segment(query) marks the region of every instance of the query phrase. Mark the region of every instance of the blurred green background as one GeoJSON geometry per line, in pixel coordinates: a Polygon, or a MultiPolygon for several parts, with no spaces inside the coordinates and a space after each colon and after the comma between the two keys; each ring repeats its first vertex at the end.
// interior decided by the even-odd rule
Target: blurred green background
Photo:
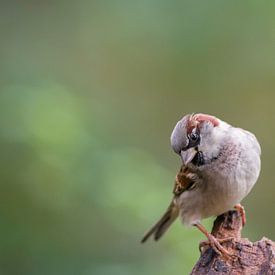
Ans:
{"type": "MultiPolygon", "coordinates": [[[[180,159],[171,151],[169,137],[175,124],[185,113],[196,112],[210,113],[235,125],[246,128],[256,134],[262,146],[262,172],[257,185],[243,203],[246,208],[248,222],[242,234],[254,241],[264,236],[275,239],[273,214],[275,203],[274,163],[275,159],[274,89],[275,85],[275,3],[270,1],[42,1],[1,1],[0,127],[0,158],[1,164],[0,205],[0,274],[57,274],[103,275],[114,274],[188,274],[199,256],[198,243],[205,237],[194,228],[185,228],[177,221],[166,236],[158,243],[151,242],[140,246],[140,238],[164,211],[170,200],[174,177],[179,168],[180,159]]],[[[203,223],[210,229],[212,223],[211,219],[203,223]]]]}

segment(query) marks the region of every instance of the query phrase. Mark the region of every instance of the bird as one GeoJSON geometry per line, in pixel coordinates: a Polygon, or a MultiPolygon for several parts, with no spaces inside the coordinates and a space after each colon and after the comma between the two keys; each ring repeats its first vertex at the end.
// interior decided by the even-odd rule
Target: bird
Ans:
{"type": "Polygon", "coordinates": [[[212,115],[200,113],[186,114],[182,119],[178,121],[172,132],[170,140],[173,151],[181,157],[181,167],[175,178],[172,200],[166,211],[160,219],[144,236],[140,242],[144,243],[152,236],[155,241],[159,240],[168,229],[173,222],[179,217],[184,225],[197,227],[207,238],[207,241],[201,242],[202,246],[206,244],[212,247],[217,254],[227,256],[231,254],[220,244],[225,240],[218,239],[208,232],[201,222],[204,219],[213,216],[218,216],[230,210],[235,209],[241,213],[243,227],[245,225],[246,219],[244,207],[240,204],[243,198],[247,196],[259,177],[261,165],[261,148],[257,139],[254,134],[244,129],[232,126],[226,122],[212,115]]]}

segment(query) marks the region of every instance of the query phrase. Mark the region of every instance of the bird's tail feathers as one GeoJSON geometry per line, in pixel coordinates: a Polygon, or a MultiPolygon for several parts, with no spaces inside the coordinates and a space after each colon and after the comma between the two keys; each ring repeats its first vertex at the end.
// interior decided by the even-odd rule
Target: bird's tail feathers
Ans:
{"type": "Polygon", "coordinates": [[[175,220],[178,216],[179,212],[178,208],[175,204],[173,199],[167,210],[157,223],[145,234],[141,241],[141,243],[142,243],[146,242],[148,238],[152,235],[154,236],[154,240],[156,241],[166,232],[169,227],[175,220]]]}

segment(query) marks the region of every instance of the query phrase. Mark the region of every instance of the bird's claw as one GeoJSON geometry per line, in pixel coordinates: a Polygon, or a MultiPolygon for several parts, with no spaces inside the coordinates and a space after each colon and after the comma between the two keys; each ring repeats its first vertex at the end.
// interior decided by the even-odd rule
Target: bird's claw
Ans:
{"type": "Polygon", "coordinates": [[[238,204],[234,206],[235,209],[240,212],[242,220],[242,226],[244,227],[246,223],[246,215],[244,207],[240,204],[238,204]]]}
{"type": "Polygon", "coordinates": [[[223,256],[226,258],[234,257],[234,254],[231,253],[220,244],[222,243],[230,241],[231,241],[235,238],[231,237],[219,239],[218,239],[211,235],[209,235],[208,238],[208,240],[200,242],[199,247],[200,252],[203,253],[203,250],[204,252],[206,248],[204,247],[211,247],[219,256],[223,256]]]}

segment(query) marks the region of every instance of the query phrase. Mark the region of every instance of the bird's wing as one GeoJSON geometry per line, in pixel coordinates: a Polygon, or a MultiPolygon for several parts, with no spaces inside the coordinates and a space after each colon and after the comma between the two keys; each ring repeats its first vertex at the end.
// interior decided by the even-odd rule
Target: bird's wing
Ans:
{"type": "Polygon", "coordinates": [[[187,167],[182,166],[176,177],[175,181],[175,185],[173,191],[174,197],[171,202],[166,211],[164,214],[154,226],[145,234],[141,241],[143,243],[152,235],[154,236],[154,240],[156,240],[156,241],[166,232],[169,227],[179,215],[179,209],[176,203],[176,197],[180,195],[183,192],[187,190],[191,190],[195,186],[196,180],[196,175],[190,171],[187,167]]]}
{"type": "Polygon", "coordinates": [[[188,167],[184,166],[182,166],[180,170],[177,174],[175,179],[175,183],[173,191],[174,196],[178,196],[185,191],[190,190],[194,188],[198,179],[199,179],[198,175],[192,172],[188,167]]]}

